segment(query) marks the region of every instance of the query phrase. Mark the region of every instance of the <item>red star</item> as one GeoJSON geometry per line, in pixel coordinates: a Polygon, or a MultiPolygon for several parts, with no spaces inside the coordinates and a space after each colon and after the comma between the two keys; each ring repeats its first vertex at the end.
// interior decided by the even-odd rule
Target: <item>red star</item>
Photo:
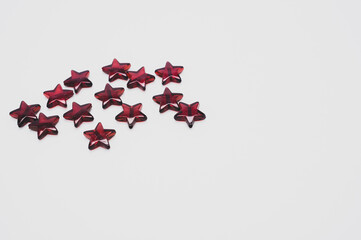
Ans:
{"type": "Polygon", "coordinates": [[[29,128],[32,130],[37,131],[38,138],[39,140],[43,139],[46,135],[50,134],[51,135],[57,135],[58,133],[58,131],[56,127],[54,126],[58,123],[59,119],[59,116],[55,115],[56,116],[50,116],[48,117],[46,116],[42,113],[39,114],[39,119],[29,124],[29,128]]]}
{"type": "Polygon", "coordinates": [[[164,68],[162,68],[155,70],[156,75],[157,75],[162,78],[162,84],[165,85],[171,82],[180,83],[181,81],[181,77],[178,75],[181,74],[184,68],[181,66],[173,66],[170,62],[166,62],[166,64],[164,68]]]}
{"type": "Polygon", "coordinates": [[[189,105],[182,102],[179,103],[180,110],[174,117],[175,120],[178,121],[185,121],[188,125],[191,129],[192,128],[195,121],[200,121],[205,119],[206,117],[204,113],[198,110],[198,108],[199,102],[196,102],[189,105]]]}
{"type": "Polygon", "coordinates": [[[68,111],[69,112],[64,113],[63,117],[68,120],[73,120],[74,122],[74,126],[76,127],[80,126],[83,122],[90,122],[94,120],[94,118],[89,112],[92,107],[92,104],[90,103],[82,105],[77,104],[79,103],[73,102],[72,105],[72,110],[68,111]]]}
{"type": "Polygon", "coordinates": [[[105,89],[102,91],[95,93],[95,97],[99,100],[103,102],[102,105],[103,109],[105,109],[112,105],[122,105],[122,101],[120,97],[123,93],[124,92],[124,88],[112,88],[110,84],[106,84],[105,89]]]}
{"type": "Polygon", "coordinates": [[[182,98],[183,96],[183,94],[179,93],[173,93],[166,87],[163,94],[154,96],[153,99],[154,101],[160,105],[159,112],[162,113],[168,110],[172,110],[176,111],[180,110],[178,103],[182,98]]]}
{"type": "Polygon", "coordinates": [[[144,92],[146,89],[146,84],[153,82],[155,78],[154,76],[146,73],[144,67],[143,67],[136,71],[128,71],[127,76],[128,74],[129,79],[130,79],[127,84],[127,87],[131,89],[137,87],[143,90],[144,92]]]}
{"type": "Polygon", "coordinates": [[[102,147],[108,149],[110,148],[109,141],[116,133],[116,131],[112,129],[104,129],[101,123],[99,122],[94,130],[85,131],[84,133],[85,137],[89,139],[90,141],[88,146],[89,150],[92,150],[98,147],[102,147]]]}
{"type": "Polygon", "coordinates": [[[142,122],[147,120],[147,116],[141,112],[142,104],[140,103],[136,104],[132,106],[122,103],[123,111],[116,116],[115,119],[118,121],[123,122],[127,122],[130,129],[132,129],[136,122],[142,122]]]}
{"type": "Polygon", "coordinates": [[[129,63],[119,63],[117,59],[114,59],[111,65],[104,66],[102,69],[104,73],[108,74],[109,76],[109,81],[112,82],[118,79],[126,80],[128,79],[127,72],[131,66],[131,64],[129,63]]]}
{"type": "Polygon", "coordinates": [[[55,88],[54,90],[45,91],[44,94],[48,99],[47,106],[48,108],[52,108],[58,105],[63,107],[67,107],[67,105],[66,100],[72,97],[74,93],[73,92],[72,90],[63,90],[63,89],[59,83],[55,88]]]}
{"type": "Polygon", "coordinates": [[[29,105],[27,105],[25,101],[22,101],[19,108],[14,110],[9,113],[12,117],[17,119],[18,120],[17,123],[19,127],[23,127],[24,126],[28,123],[37,120],[37,116],[36,115],[39,111],[41,107],[39,104],[29,105]]]}
{"type": "Polygon", "coordinates": [[[88,88],[92,86],[92,82],[88,79],[89,75],[89,71],[78,72],[73,70],[71,70],[71,77],[70,77],[64,81],[64,84],[65,86],[74,88],[75,92],[76,93],[77,93],[83,88],[88,88]]]}

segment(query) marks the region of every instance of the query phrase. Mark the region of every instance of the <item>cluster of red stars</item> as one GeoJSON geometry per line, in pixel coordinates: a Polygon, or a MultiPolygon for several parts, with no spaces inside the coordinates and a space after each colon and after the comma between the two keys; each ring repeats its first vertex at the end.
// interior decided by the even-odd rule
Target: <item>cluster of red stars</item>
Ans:
{"type": "MultiPolygon", "coordinates": [[[[59,120],[59,116],[47,116],[42,113],[37,114],[40,110],[41,106],[39,104],[29,105],[26,102],[22,101],[19,108],[10,112],[10,116],[16,118],[20,128],[29,123],[29,129],[37,131],[38,139],[42,139],[48,135],[57,135],[58,133],[56,126],[59,120]]],[[[177,121],[185,121],[191,129],[195,121],[205,120],[205,114],[198,110],[198,102],[187,104],[180,101],[184,95],[180,93],[172,93],[167,86],[162,94],[154,96],[153,100],[160,105],[159,112],[162,113],[168,110],[172,110],[177,112],[173,118],[177,121]]],[[[121,96],[124,92],[124,88],[114,88],[108,83],[103,91],[95,93],[95,97],[102,102],[103,110],[112,105],[122,106],[123,111],[114,117],[116,121],[123,122],[127,122],[130,129],[133,128],[136,122],[142,122],[147,120],[147,116],[141,112],[142,104],[129,105],[122,102],[121,96]]],[[[74,91],[65,89],[59,84],[52,90],[44,91],[44,95],[48,98],[47,107],[52,108],[58,106],[66,108],[68,99],[80,92],[82,88],[87,88],[92,87],[92,82],[88,79],[89,75],[89,71],[77,72],[72,70],[69,78],[64,81],[64,85],[74,89],[74,91]]],[[[129,71],[131,63],[119,63],[115,58],[111,65],[105,66],[102,69],[104,73],[108,74],[109,83],[119,79],[128,81],[126,86],[130,89],[135,88],[139,88],[145,91],[147,85],[155,80],[154,76],[145,72],[144,66],[137,71],[129,71]]],[[[90,140],[88,148],[92,150],[98,147],[110,148],[109,141],[117,132],[113,129],[104,129],[100,121],[94,130],[89,130],[84,132],[85,137],[90,140]]],[[[71,110],[63,114],[64,119],[73,121],[76,128],[80,126],[83,122],[90,122],[95,119],[90,112],[93,104],[89,103],[81,105],[73,101],[71,110]]],[[[179,76],[183,70],[183,66],[173,66],[171,63],[167,62],[164,68],[155,70],[155,74],[162,78],[162,84],[165,85],[171,82],[180,83],[182,78],[179,76]]]]}

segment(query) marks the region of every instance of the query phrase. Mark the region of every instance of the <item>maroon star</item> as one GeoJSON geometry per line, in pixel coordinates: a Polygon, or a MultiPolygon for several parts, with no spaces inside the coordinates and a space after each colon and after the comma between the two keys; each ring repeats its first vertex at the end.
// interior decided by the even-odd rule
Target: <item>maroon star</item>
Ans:
{"type": "Polygon", "coordinates": [[[103,109],[105,109],[112,105],[122,105],[122,101],[120,97],[123,93],[124,92],[124,88],[112,88],[110,84],[106,84],[105,89],[102,91],[95,93],[95,97],[99,100],[102,101],[102,105],[103,109]]]}
{"type": "Polygon", "coordinates": [[[58,123],[59,119],[59,116],[55,115],[56,116],[50,116],[48,117],[46,116],[42,113],[39,114],[39,119],[29,124],[29,128],[34,131],[37,131],[38,139],[40,140],[42,139],[49,134],[50,135],[57,135],[58,133],[58,131],[56,127],[54,126],[58,123]]]}
{"type": "Polygon", "coordinates": [[[118,121],[123,122],[127,122],[130,129],[132,129],[136,122],[142,122],[147,120],[147,116],[141,112],[142,104],[140,103],[136,104],[132,106],[122,103],[123,111],[116,116],[115,119],[118,121]]]}
{"type": "Polygon", "coordinates": [[[78,72],[73,70],[71,70],[71,77],[70,77],[64,81],[64,84],[65,86],[74,88],[75,92],[76,93],[77,93],[83,88],[88,88],[92,86],[92,82],[88,79],[89,75],[89,71],[87,70],[82,72],[78,72]]]}
{"type": "Polygon", "coordinates": [[[163,94],[154,96],[153,99],[154,101],[160,105],[159,112],[162,113],[168,110],[170,110],[179,111],[180,109],[178,103],[182,98],[183,96],[183,94],[179,93],[173,93],[166,87],[163,94]]]}
{"type": "Polygon", "coordinates": [[[90,141],[88,146],[89,150],[92,150],[96,148],[101,147],[108,149],[110,148],[109,141],[116,133],[116,131],[112,129],[104,129],[101,123],[99,122],[94,130],[85,131],[84,133],[85,137],[89,139],[90,141]]]}
{"type": "Polygon", "coordinates": [[[181,77],[178,75],[181,74],[184,68],[182,67],[184,66],[174,66],[169,62],[167,61],[165,66],[166,67],[155,70],[156,75],[157,75],[162,78],[162,84],[165,85],[171,82],[180,83],[181,81],[181,77]]]}
{"type": "Polygon", "coordinates": [[[131,88],[135,88],[137,87],[143,90],[144,92],[146,89],[146,84],[153,82],[155,78],[154,76],[149,74],[145,73],[145,68],[143,67],[136,71],[128,71],[127,76],[128,74],[129,80],[127,84],[127,87],[131,89],[131,88]]]}
{"type": "Polygon", "coordinates": [[[94,120],[94,117],[90,114],[89,110],[90,111],[92,107],[92,104],[90,103],[82,105],[77,104],[79,103],[73,102],[72,105],[72,110],[68,111],[69,112],[64,113],[63,117],[68,120],[72,120],[74,121],[74,125],[75,127],[79,127],[83,122],[90,122],[94,120]]]}
{"type": "Polygon", "coordinates": [[[104,73],[108,74],[109,76],[109,81],[112,82],[118,79],[127,80],[128,80],[127,72],[131,66],[131,64],[129,63],[119,63],[117,59],[114,59],[111,65],[104,66],[102,69],[104,73]]]}
{"type": "Polygon", "coordinates": [[[195,121],[200,121],[205,119],[206,117],[204,113],[198,110],[199,102],[196,102],[189,105],[182,102],[179,103],[180,110],[174,117],[175,120],[178,121],[184,121],[187,123],[190,128],[192,128],[195,121]]]}
{"type": "Polygon", "coordinates": [[[66,100],[72,97],[74,93],[73,92],[72,90],[63,90],[63,89],[59,83],[55,88],[54,90],[45,91],[44,94],[48,99],[47,106],[48,108],[52,108],[59,105],[59,106],[66,107],[67,107],[67,105],[66,100]]]}
{"type": "Polygon", "coordinates": [[[24,126],[28,123],[37,120],[37,116],[36,115],[39,111],[41,107],[39,104],[29,105],[24,101],[22,101],[19,108],[14,110],[9,113],[12,117],[17,119],[18,120],[17,123],[19,127],[23,127],[24,126]]]}

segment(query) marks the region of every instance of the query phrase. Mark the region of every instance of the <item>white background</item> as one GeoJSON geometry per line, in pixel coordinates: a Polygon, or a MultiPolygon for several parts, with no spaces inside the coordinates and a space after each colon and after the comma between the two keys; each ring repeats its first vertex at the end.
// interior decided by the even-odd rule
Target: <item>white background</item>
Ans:
{"type": "MultiPolygon", "coordinates": [[[[361,1],[317,1],[313,0],[283,1],[28,1],[2,0],[0,7],[1,124],[0,197],[0,240],[101,240],[196,240],[255,239],[260,240],[361,239],[361,93],[361,1]],[[168,60],[175,65],[183,65],[182,83],[166,85],[173,91],[184,93],[183,102],[200,101],[200,109],[208,116],[205,121],[195,123],[192,130],[185,123],[173,121],[174,112],[160,113],[151,96],[164,92],[160,78],[148,85],[145,93],[139,89],[126,89],[122,99],[127,104],[143,103],[143,112],[149,117],[145,123],[137,123],[131,131],[125,123],[115,122],[114,117],[122,108],[113,106],[104,111],[93,93],[104,89],[108,77],[101,70],[102,66],[110,64],[113,58],[132,64],[131,70],[138,70],[142,65],[151,74],[168,60]],[[18,108],[21,100],[31,104],[40,103],[44,114],[61,116],[58,136],[48,136],[40,141],[28,127],[18,128],[15,120],[8,115],[11,110],[18,108]],[[68,101],[68,108],[47,109],[43,91],[51,89],[70,76],[71,68],[78,71],[89,70],[93,87],[83,90],[68,101]],[[116,129],[117,133],[110,143],[111,149],[87,150],[88,142],[82,131],[93,129],[99,121],[106,127],[116,129]],[[92,102],[95,121],[74,129],[73,123],[62,118],[63,113],[69,110],[73,100],[81,104],[92,102]]],[[[111,85],[124,88],[127,82],[118,80],[111,85]]]]}

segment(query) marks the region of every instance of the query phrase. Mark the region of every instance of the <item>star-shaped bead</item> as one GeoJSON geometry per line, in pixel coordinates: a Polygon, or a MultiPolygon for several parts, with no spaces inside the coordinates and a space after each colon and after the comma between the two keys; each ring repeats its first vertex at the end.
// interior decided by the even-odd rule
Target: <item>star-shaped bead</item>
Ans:
{"type": "Polygon", "coordinates": [[[36,115],[39,111],[41,107],[39,104],[29,105],[24,101],[22,101],[19,108],[14,110],[9,113],[12,117],[17,119],[18,120],[17,123],[19,127],[23,127],[24,126],[28,123],[37,120],[37,116],[36,115]]]}
{"type": "Polygon", "coordinates": [[[89,71],[87,70],[82,72],[78,72],[73,70],[71,70],[71,77],[70,77],[64,81],[64,84],[65,86],[74,88],[75,92],[76,93],[77,93],[83,88],[88,88],[92,86],[92,82],[88,79],[89,75],[89,71]]]}
{"type": "Polygon", "coordinates": [[[88,146],[89,150],[92,150],[96,148],[101,147],[108,149],[110,148],[109,141],[116,133],[116,131],[112,129],[104,129],[101,123],[99,122],[94,130],[85,131],[84,133],[85,137],[89,139],[90,141],[88,146]]]}
{"type": "Polygon", "coordinates": [[[114,59],[111,65],[104,66],[102,69],[104,73],[108,74],[109,76],[109,81],[112,82],[118,79],[127,80],[128,80],[127,72],[131,66],[131,64],[129,63],[119,63],[117,59],[114,59]]]}
{"type": "Polygon", "coordinates": [[[102,101],[102,105],[103,109],[105,109],[112,105],[122,105],[122,101],[121,98],[120,98],[124,91],[124,88],[112,88],[110,84],[106,84],[105,89],[102,91],[95,93],[95,97],[99,100],[102,101]]]}
{"type": "Polygon", "coordinates": [[[79,127],[83,122],[90,122],[94,120],[94,117],[90,114],[89,110],[90,111],[92,107],[92,104],[90,103],[82,105],[77,104],[79,103],[73,102],[72,105],[72,110],[68,111],[69,112],[64,113],[63,117],[68,120],[70,120],[74,121],[74,125],[75,127],[79,127]]]}
{"type": "Polygon", "coordinates": [[[42,113],[39,114],[39,119],[36,120],[29,124],[29,128],[32,130],[37,131],[38,138],[39,140],[43,139],[46,135],[57,135],[58,133],[58,131],[56,127],[54,126],[58,123],[59,119],[59,116],[55,115],[56,116],[50,116],[48,117],[46,116],[42,113]]]}
{"type": "Polygon", "coordinates": [[[200,121],[205,119],[206,117],[204,113],[198,110],[199,102],[196,102],[189,105],[182,102],[180,102],[179,105],[180,109],[178,113],[174,116],[174,119],[177,121],[185,121],[188,125],[191,129],[192,128],[195,121],[200,121]]]}
{"type": "Polygon", "coordinates": [[[159,110],[160,113],[162,113],[168,110],[170,110],[179,111],[180,109],[178,103],[182,98],[183,96],[183,94],[179,93],[173,93],[166,87],[163,94],[157,95],[153,97],[153,100],[160,105],[159,110]]]}
{"type": "Polygon", "coordinates": [[[72,90],[63,90],[63,89],[59,83],[55,88],[54,90],[45,91],[44,94],[48,99],[47,106],[48,108],[52,108],[59,105],[59,106],[66,107],[67,107],[67,105],[66,100],[72,97],[74,93],[73,92],[72,90]]]}
{"type": "Polygon", "coordinates": [[[181,66],[173,66],[170,62],[166,62],[166,64],[164,68],[162,68],[155,70],[156,75],[157,75],[162,78],[162,84],[165,85],[171,82],[180,83],[181,81],[181,77],[179,76],[182,72],[184,68],[181,66]]]}
{"type": "Polygon", "coordinates": [[[141,112],[142,104],[140,103],[136,104],[132,106],[122,103],[123,111],[116,116],[115,119],[118,121],[123,122],[127,122],[130,129],[132,129],[136,122],[142,122],[147,120],[147,116],[141,112]]]}
{"type": "Polygon", "coordinates": [[[144,92],[146,89],[146,84],[153,82],[155,78],[153,75],[145,73],[145,68],[143,67],[136,71],[128,71],[127,76],[128,74],[129,80],[127,84],[127,87],[131,89],[131,88],[135,88],[137,87],[143,90],[144,92]]]}

